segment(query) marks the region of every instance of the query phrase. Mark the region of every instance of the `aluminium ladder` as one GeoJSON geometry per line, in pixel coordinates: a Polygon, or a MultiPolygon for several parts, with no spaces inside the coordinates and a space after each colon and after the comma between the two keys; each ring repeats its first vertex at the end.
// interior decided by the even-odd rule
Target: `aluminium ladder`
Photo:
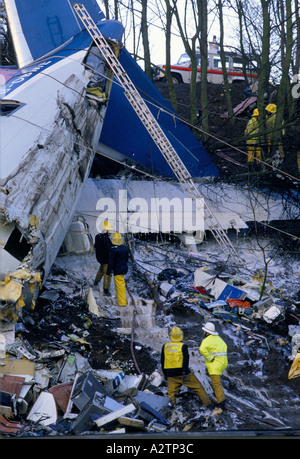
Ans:
{"type": "Polygon", "coordinates": [[[197,198],[203,200],[204,204],[205,219],[208,227],[219,244],[239,263],[243,263],[239,255],[231,243],[228,237],[210,208],[208,206],[196,187],[189,172],[162,129],[124,69],[109,44],[104,37],[83,5],[79,3],[74,3],[73,7],[79,17],[104,57],[107,63],[124,90],[124,94],[135,111],[139,118],[173,171],[183,189],[191,196],[197,207],[197,198]]]}

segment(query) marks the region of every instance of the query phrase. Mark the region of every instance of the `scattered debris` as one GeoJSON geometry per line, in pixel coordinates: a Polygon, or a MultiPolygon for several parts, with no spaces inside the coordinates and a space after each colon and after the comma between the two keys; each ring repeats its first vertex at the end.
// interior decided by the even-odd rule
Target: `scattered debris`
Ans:
{"type": "Polygon", "coordinates": [[[23,314],[11,330],[10,321],[2,321],[0,397],[0,435],[17,437],[105,435],[111,433],[123,435],[129,433],[199,432],[264,428],[284,430],[297,427],[296,415],[282,407],[276,394],[285,391],[285,400],[291,398],[291,407],[300,405],[298,384],[299,370],[300,327],[299,298],[291,290],[289,298],[276,297],[277,288],[275,280],[264,295],[259,294],[263,280],[260,275],[239,274],[224,266],[203,261],[207,253],[202,252],[201,259],[181,246],[179,251],[174,243],[150,244],[136,239],[133,244],[135,259],[130,268],[128,283],[130,293],[125,315],[117,306],[113,292],[112,297],[104,297],[99,287],[91,287],[97,267],[94,254],[78,255],[74,258],[62,256],[57,258],[34,310],[23,309],[23,314]],[[190,364],[213,400],[213,396],[199,351],[201,323],[212,319],[228,343],[229,366],[223,377],[228,409],[217,415],[203,407],[192,392],[182,388],[177,397],[175,408],[169,405],[166,382],[160,368],[160,350],[172,325],[177,324],[182,328],[190,350],[190,364]],[[148,278],[159,296],[159,304],[155,302],[147,280],[136,271],[137,265],[142,273],[147,267],[148,278]],[[147,248],[147,264],[143,252],[147,248]],[[188,265],[182,259],[189,259],[188,265]]]}

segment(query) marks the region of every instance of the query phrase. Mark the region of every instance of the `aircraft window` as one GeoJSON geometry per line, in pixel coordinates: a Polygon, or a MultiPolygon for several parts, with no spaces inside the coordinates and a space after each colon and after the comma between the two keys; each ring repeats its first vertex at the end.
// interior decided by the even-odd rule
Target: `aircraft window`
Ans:
{"type": "Polygon", "coordinates": [[[0,100],[0,116],[2,116],[9,115],[21,105],[21,102],[20,102],[13,100],[0,100]]]}

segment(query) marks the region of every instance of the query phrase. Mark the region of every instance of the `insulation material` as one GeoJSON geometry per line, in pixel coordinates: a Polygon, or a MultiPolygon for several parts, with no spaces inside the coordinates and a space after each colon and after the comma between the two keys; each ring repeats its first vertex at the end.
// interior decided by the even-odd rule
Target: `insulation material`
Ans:
{"type": "Polygon", "coordinates": [[[288,375],[288,379],[291,379],[296,378],[300,376],[300,353],[298,353],[294,359],[289,371],[288,375]]]}
{"type": "Polygon", "coordinates": [[[0,299],[6,302],[6,307],[2,307],[0,310],[0,319],[16,319],[20,313],[22,306],[23,308],[28,300],[32,309],[34,308],[38,292],[41,285],[41,276],[39,272],[31,272],[25,269],[24,270],[20,270],[5,276],[5,280],[0,285],[0,299]],[[24,287],[27,291],[27,295],[24,299],[24,287]]]}

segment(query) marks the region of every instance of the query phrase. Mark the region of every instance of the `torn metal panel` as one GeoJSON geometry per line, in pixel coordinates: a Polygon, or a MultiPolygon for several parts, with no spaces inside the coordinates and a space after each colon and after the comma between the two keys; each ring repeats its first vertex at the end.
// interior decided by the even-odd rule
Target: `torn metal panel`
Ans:
{"type": "Polygon", "coordinates": [[[239,288],[233,286],[216,277],[212,274],[206,272],[202,269],[197,269],[194,274],[194,283],[195,287],[199,286],[203,286],[209,295],[213,296],[217,300],[222,300],[224,301],[230,298],[244,299],[246,296],[246,292],[239,288]]]}
{"type": "MultiPolygon", "coordinates": [[[[254,106],[256,106],[257,97],[256,96],[252,96],[247,98],[235,107],[234,108],[233,110],[234,116],[237,116],[244,112],[247,108],[253,109],[254,106]]],[[[221,118],[228,118],[229,116],[228,112],[225,112],[227,113],[221,115],[221,118]]]]}

